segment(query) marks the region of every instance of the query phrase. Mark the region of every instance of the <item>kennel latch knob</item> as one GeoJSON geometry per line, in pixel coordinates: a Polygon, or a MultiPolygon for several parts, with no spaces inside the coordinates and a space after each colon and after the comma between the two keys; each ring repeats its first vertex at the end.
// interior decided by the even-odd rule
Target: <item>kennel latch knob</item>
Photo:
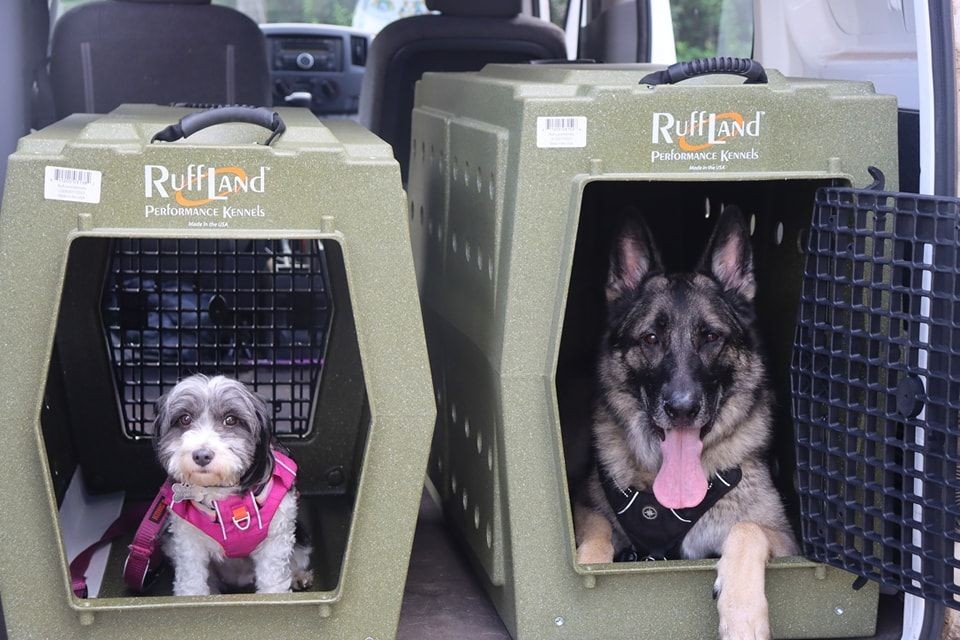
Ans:
{"type": "Polygon", "coordinates": [[[917,377],[913,375],[909,375],[904,377],[897,386],[896,393],[896,402],[897,412],[906,418],[914,418],[922,411],[925,398],[925,389],[922,381],[917,377]]]}

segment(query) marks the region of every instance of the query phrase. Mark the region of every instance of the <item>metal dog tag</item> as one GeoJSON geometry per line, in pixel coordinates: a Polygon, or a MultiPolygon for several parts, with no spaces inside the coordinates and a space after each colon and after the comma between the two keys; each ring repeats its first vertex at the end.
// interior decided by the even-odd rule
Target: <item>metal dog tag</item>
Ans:
{"type": "Polygon", "coordinates": [[[206,494],[203,487],[199,486],[181,483],[172,484],[173,495],[172,502],[177,503],[192,500],[200,503],[204,498],[206,494]]]}

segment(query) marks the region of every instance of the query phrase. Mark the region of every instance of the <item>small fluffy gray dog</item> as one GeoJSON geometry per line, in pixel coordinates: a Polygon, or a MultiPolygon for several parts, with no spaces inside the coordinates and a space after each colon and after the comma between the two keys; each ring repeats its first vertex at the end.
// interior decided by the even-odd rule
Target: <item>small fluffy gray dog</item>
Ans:
{"type": "Polygon", "coordinates": [[[162,542],[163,550],[175,569],[174,595],[207,595],[228,588],[256,587],[256,593],[278,593],[309,587],[313,580],[309,562],[311,549],[300,534],[297,517],[299,497],[294,485],[296,466],[273,442],[272,425],[265,402],[239,382],[228,377],[195,375],[184,379],[156,403],[155,442],[158,459],[173,483],[173,504],[162,542]]]}

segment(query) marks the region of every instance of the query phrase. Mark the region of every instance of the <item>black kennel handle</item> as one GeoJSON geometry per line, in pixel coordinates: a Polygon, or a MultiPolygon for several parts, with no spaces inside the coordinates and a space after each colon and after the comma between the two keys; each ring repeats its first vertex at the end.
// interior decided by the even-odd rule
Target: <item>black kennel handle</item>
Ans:
{"type": "Polygon", "coordinates": [[[151,142],[161,141],[166,142],[172,142],[189,136],[201,130],[215,125],[229,123],[245,123],[257,125],[266,128],[272,132],[265,144],[269,145],[285,131],[285,124],[278,114],[270,109],[263,107],[227,106],[191,113],[181,118],[179,122],[168,126],[154,135],[151,142]]]}
{"type": "Polygon", "coordinates": [[[698,76],[717,74],[730,74],[743,76],[746,80],[744,84],[762,84],[768,81],[765,69],[759,62],[749,58],[718,57],[700,58],[688,61],[677,62],[662,70],[648,74],[640,80],[640,84],[656,85],[665,84],[673,84],[698,76]]]}

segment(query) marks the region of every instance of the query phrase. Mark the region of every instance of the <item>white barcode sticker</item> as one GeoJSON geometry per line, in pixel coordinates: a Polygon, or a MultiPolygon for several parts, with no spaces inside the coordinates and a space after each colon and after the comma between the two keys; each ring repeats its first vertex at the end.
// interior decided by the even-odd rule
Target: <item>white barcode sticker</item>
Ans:
{"type": "Polygon", "coordinates": [[[102,172],[93,170],[49,166],[45,167],[44,194],[44,199],[99,204],[101,196],[101,190],[102,172]]]}
{"type": "Polygon", "coordinates": [[[537,148],[581,148],[586,146],[587,132],[587,118],[582,116],[571,116],[567,117],[537,117],[537,148]]]}

